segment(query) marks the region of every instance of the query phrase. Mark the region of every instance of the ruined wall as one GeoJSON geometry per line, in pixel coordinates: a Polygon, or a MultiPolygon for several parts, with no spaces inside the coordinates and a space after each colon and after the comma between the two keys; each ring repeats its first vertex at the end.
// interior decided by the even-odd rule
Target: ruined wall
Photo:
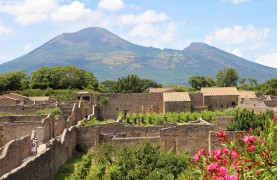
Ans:
{"type": "Polygon", "coordinates": [[[64,130],[61,140],[52,139],[49,144],[49,146],[46,150],[20,165],[20,166],[8,173],[0,177],[0,179],[15,180],[13,179],[20,180],[24,180],[27,176],[29,180],[46,180],[53,179],[58,171],[59,167],[67,161],[73,154],[75,150],[76,140],[76,127],[72,127],[64,130]]]}
{"type": "Polygon", "coordinates": [[[61,134],[62,134],[63,130],[66,128],[66,124],[65,120],[66,121],[64,116],[62,115],[63,116],[59,116],[55,121],[55,129],[54,127],[55,131],[55,136],[57,136],[61,134]]]}
{"type": "Polygon", "coordinates": [[[123,145],[131,146],[135,147],[139,145],[145,141],[146,140],[147,140],[152,144],[160,144],[160,137],[130,137],[128,138],[113,138],[111,141],[111,142],[114,146],[116,149],[120,149],[123,145]]]}
{"type": "Polygon", "coordinates": [[[31,117],[30,117],[32,121],[20,121],[20,118],[14,118],[18,121],[7,122],[3,124],[3,140],[4,144],[14,139],[16,139],[20,138],[24,136],[31,136],[32,130],[37,130],[38,127],[43,127],[42,142],[45,142],[51,139],[54,135],[54,123],[53,116],[49,114],[46,118],[42,119],[39,120],[41,121],[34,121],[36,120],[40,117],[46,117],[44,116],[37,116],[32,119],[31,117]]]}
{"type": "Polygon", "coordinates": [[[14,116],[0,116],[0,125],[1,125],[5,122],[11,122],[9,123],[18,122],[30,122],[35,121],[39,122],[43,119],[47,117],[47,115],[31,115],[33,116],[29,115],[16,115],[18,116],[12,115],[14,116]]]}
{"type": "Polygon", "coordinates": [[[154,112],[158,113],[162,113],[163,111],[163,97],[162,93],[127,93],[125,94],[103,94],[98,96],[100,97],[97,97],[100,101],[102,97],[107,97],[107,103],[106,105],[98,106],[98,113],[97,113],[100,119],[117,119],[117,115],[120,113],[124,114],[128,112],[129,113],[154,113],[154,112]]]}
{"type": "Polygon", "coordinates": [[[226,109],[230,107],[234,107],[238,105],[239,105],[239,96],[205,96],[204,98],[204,102],[207,107],[208,105],[208,109],[212,111],[218,110],[222,110],[226,109]]]}
{"type": "Polygon", "coordinates": [[[182,102],[165,102],[164,105],[164,113],[171,112],[178,112],[176,113],[185,112],[190,112],[191,110],[191,106],[190,102],[180,101],[182,102]]]}
{"type": "Polygon", "coordinates": [[[216,124],[214,128],[214,131],[226,131],[227,129],[228,124],[229,124],[234,117],[232,116],[219,116],[221,117],[217,117],[216,122],[216,124]]]}
{"type": "Polygon", "coordinates": [[[1,155],[0,158],[0,166],[1,164],[0,173],[0,177],[4,174],[11,171],[13,169],[20,165],[23,161],[23,159],[24,159],[30,155],[31,151],[31,141],[30,136],[27,136],[11,141],[5,145],[1,155]]]}
{"type": "Polygon", "coordinates": [[[277,107],[277,100],[273,101],[264,101],[265,105],[268,107],[277,107]]]}
{"type": "Polygon", "coordinates": [[[18,100],[5,97],[1,98],[0,99],[0,106],[15,106],[20,102],[18,100]]]}
{"type": "Polygon", "coordinates": [[[119,135],[125,137],[158,137],[160,134],[160,129],[164,128],[161,126],[139,127],[135,126],[127,125],[118,122],[114,123],[96,125],[88,127],[78,127],[77,130],[77,136],[78,144],[79,148],[85,151],[86,151],[90,148],[98,145],[97,142],[96,137],[101,136],[99,140],[101,142],[100,143],[107,140],[108,139],[112,139],[114,135],[115,136],[119,135]]]}
{"type": "MultiPolygon", "coordinates": [[[[4,138],[3,131],[3,127],[4,126],[0,125],[0,147],[4,146],[4,138]]],[[[0,152],[0,154],[1,154],[1,153],[0,152]]]]}
{"type": "Polygon", "coordinates": [[[13,113],[11,114],[20,115],[31,115],[35,114],[36,111],[39,110],[45,109],[45,107],[41,107],[29,106],[22,106],[18,105],[16,106],[0,106],[0,112],[13,113]]]}
{"type": "Polygon", "coordinates": [[[200,150],[198,149],[204,148],[208,149],[208,143],[209,131],[213,131],[213,127],[211,124],[197,123],[189,123],[170,128],[166,128],[161,130],[161,147],[167,150],[171,149],[175,152],[178,152],[186,150],[191,154],[194,154],[200,150]]]}

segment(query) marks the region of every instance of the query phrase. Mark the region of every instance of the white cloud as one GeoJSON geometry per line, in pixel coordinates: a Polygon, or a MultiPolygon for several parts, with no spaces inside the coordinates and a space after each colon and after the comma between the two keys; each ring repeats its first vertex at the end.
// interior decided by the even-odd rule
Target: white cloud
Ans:
{"type": "Polygon", "coordinates": [[[263,55],[258,57],[255,62],[260,64],[264,64],[263,65],[272,67],[277,68],[277,52],[275,53],[263,55]]]}
{"type": "Polygon", "coordinates": [[[116,11],[124,8],[125,4],[124,4],[123,0],[100,0],[97,7],[100,9],[111,11],[116,11]]]}
{"type": "Polygon", "coordinates": [[[12,15],[16,16],[16,22],[21,23],[19,24],[26,25],[41,22],[46,19],[47,19],[48,15],[46,15],[58,6],[58,4],[56,0],[24,0],[20,1],[16,0],[11,0],[9,1],[4,1],[0,2],[0,12],[6,13],[12,15]]]}
{"type": "Polygon", "coordinates": [[[120,16],[119,15],[118,22],[121,24],[132,24],[147,23],[160,22],[164,21],[168,19],[168,16],[164,13],[159,13],[153,10],[148,10],[142,13],[137,15],[131,14],[124,14],[120,16]]]}
{"type": "Polygon", "coordinates": [[[97,17],[101,16],[99,14],[92,11],[91,9],[85,8],[85,5],[77,1],[75,1],[68,5],[64,5],[55,10],[51,15],[51,20],[53,20],[55,22],[67,21],[70,22],[75,22],[79,20],[85,21],[86,20],[91,20],[100,19],[97,17]]]}
{"type": "Polygon", "coordinates": [[[128,39],[136,39],[141,45],[159,47],[157,48],[168,47],[169,49],[169,44],[172,44],[176,39],[176,32],[178,25],[176,22],[170,22],[166,23],[160,24],[153,25],[155,24],[146,23],[136,24],[128,34],[128,39]]]}
{"type": "Polygon", "coordinates": [[[219,29],[215,31],[211,34],[207,36],[206,37],[206,42],[209,43],[217,42],[225,44],[239,44],[243,43],[247,41],[255,41],[259,40],[264,39],[268,36],[269,30],[268,28],[258,29],[255,26],[251,25],[246,26],[248,27],[244,27],[237,25],[230,28],[225,28],[219,29]]]}
{"type": "Polygon", "coordinates": [[[12,32],[13,30],[11,28],[3,26],[0,24],[0,35],[3,34],[8,34],[12,32]]]}
{"type": "Polygon", "coordinates": [[[25,45],[24,48],[25,52],[30,52],[33,48],[31,44],[29,43],[25,45]]]}
{"type": "Polygon", "coordinates": [[[221,0],[224,1],[229,1],[233,3],[234,4],[238,4],[246,2],[249,2],[251,0],[221,0]]]}
{"type": "Polygon", "coordinates": [[[242,57],[242,53],[241,49],[237,48],[235,48],[231,53],[237,56],[242,57]]]}

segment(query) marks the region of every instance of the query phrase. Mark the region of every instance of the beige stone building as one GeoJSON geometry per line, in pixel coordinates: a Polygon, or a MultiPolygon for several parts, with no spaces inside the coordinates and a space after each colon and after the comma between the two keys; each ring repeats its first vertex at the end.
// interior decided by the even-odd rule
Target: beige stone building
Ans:
{"type": "Polygon", "coordinates": [[[204,101],[204,105],[208,107],[208,110],[214,111],[215,110],[221,110],[226,109],[230,107],[234,107],[238,105],[239,105],[239,93],[236,87],[213,87],[209,88],[201,88],[201,93],[203,93],[204,101]]]}
{"type": "Polygon", "coordinates": [[[188,92],[166,92],[168,93],[163,93],[163,109],[164,107],[163,113],[172,112],[182,112],[191,111],[191,100],[188,92]]]}

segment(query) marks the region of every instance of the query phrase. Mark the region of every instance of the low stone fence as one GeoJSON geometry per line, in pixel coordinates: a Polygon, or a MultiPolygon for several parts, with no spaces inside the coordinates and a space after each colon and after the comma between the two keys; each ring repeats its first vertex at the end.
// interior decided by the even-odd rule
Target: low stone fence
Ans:
{"type": "Polygon", "coordinates": [[[120,147],[124,146],[122,145],[133,146],[135,147],[147,140],[148,141],[152,144],[160,144],[160,137],[129,137],[127,138],[113,138],[111,141],[111,142],[114,146],[116,149],[120,149],[120,147]]]}
{"type": "Polygon", "coordinates": [[[14,123],[17,122],[32,122],[32,121],[36,122],[40,121],[39,122],[43,119],[47,117],[47,115],[13,115],[11,116],[0,116],[0,125],[1,125],[6,122],[14,123]]]}
{"type": "Polygon", "coordinates": [[[0,166],[1,164],[0,173],[0,177],[4,174],[11,171],[13,169],[22,164],[23,160],[31,154],[31,140],[30,136],[26,136],[19,139],[13,140],[6,144],[4,147],[0,156],[0,166]]]}
{"type": "Polygon", "coordinates": [[[0,112],[13,113],[11,114],[22,115],[33,115],[37,110],[41,110],[47,108],[45,107],[28,106],[25,106],[18,105],[14,106],[0,106],[0,112]]]}

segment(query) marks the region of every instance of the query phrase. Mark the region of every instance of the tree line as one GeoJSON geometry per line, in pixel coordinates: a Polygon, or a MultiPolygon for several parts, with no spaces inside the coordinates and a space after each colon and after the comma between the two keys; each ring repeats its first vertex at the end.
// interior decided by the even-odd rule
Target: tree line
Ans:
{"type": "Polygon", "coordinates": [[[261,84],[258,84],[256,78],[240,78],[236,69],[232,68],[226,68],[219,71],[216,75],[214,80],[211,76],[191,76],[189,79],[190,88],[184,86],[176,85],[165,86],[149,79],[142,79],[138,76],[133,74],[118,78],[118,81],[107,80],[103,82],[99,83],[93,73],[73,66],[61,66],[51,67],[43,66],[32,72],[30,76],[27,75],[25,71],[10,72],[4,74],[0,74],[0,93],[8,91],[13,91],[31,89],[55,89],[53,90],[62,89],[87,89],[107,93],[139,93],[146,92],[151,87],[169,87],[173,88],[177,91],[195,91],[199,90],[203,87],[227,87],[234,86],[244,90],[254,90],[268,94],[277,95],[277,78],[273,78],[261,84]]]}

